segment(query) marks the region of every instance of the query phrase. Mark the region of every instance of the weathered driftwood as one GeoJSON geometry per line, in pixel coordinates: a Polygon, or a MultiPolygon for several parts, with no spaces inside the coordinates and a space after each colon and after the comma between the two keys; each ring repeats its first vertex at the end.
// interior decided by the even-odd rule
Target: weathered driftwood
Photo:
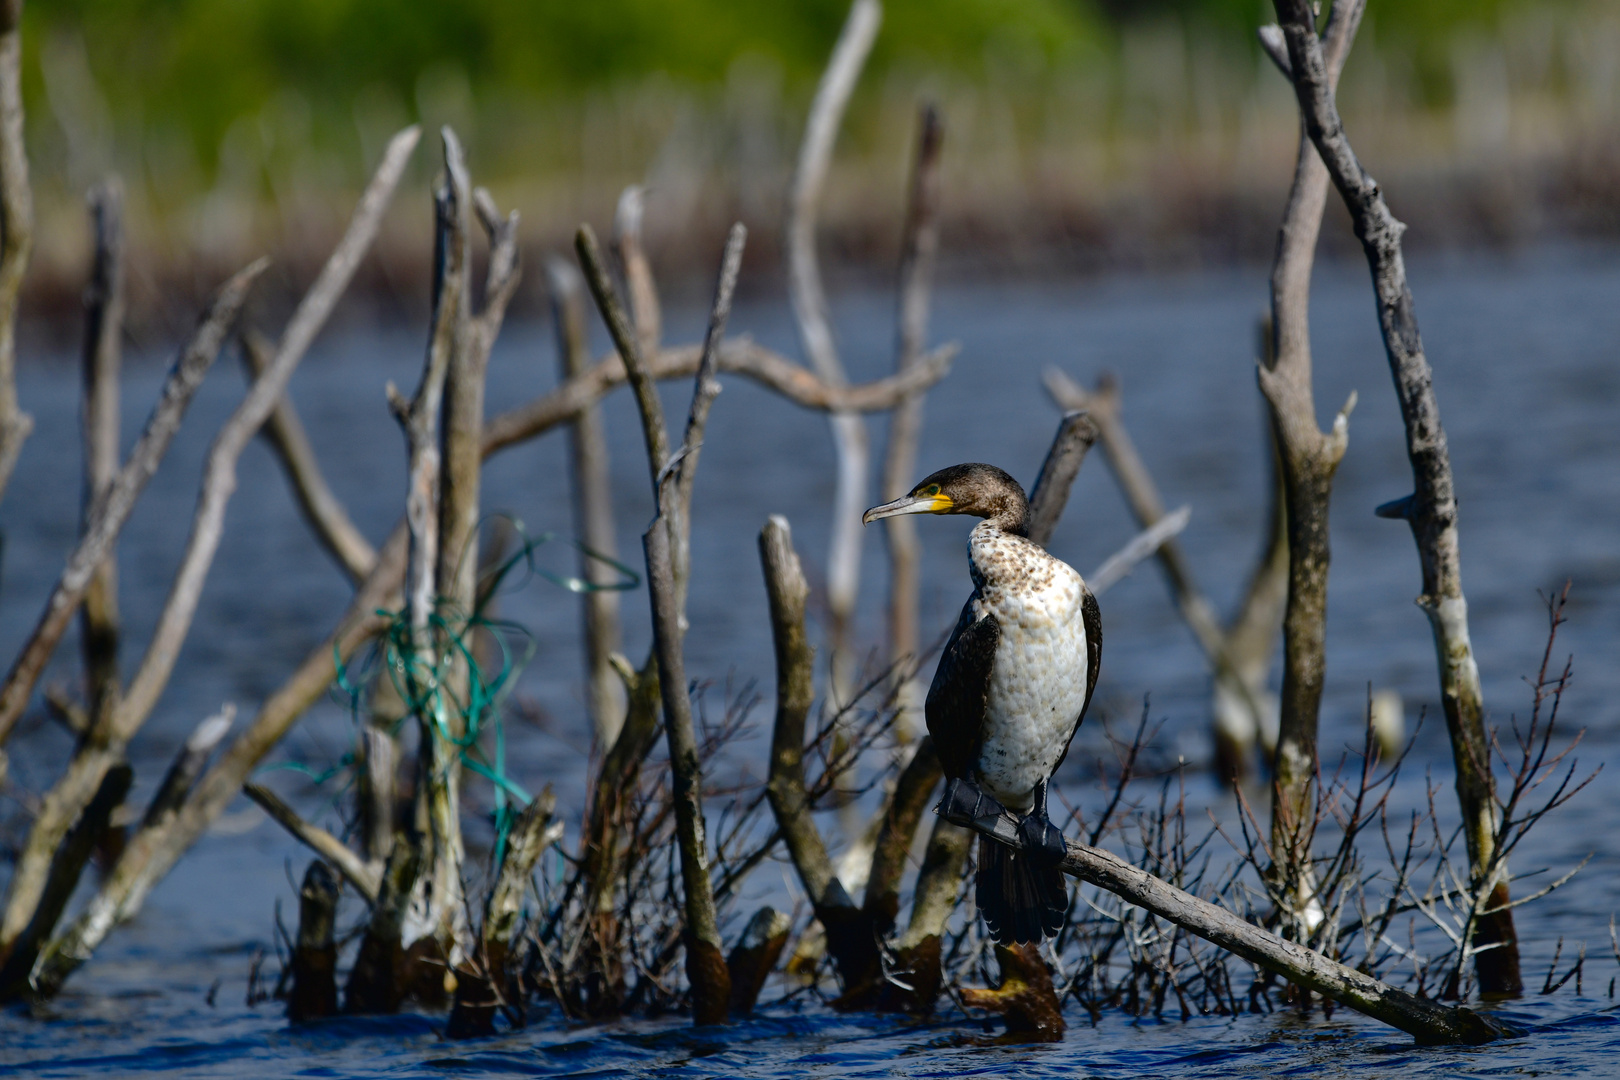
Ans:
{"type": "MultiPolygon", "coordinates": [[[[0,710],[15,702],[15,709],[0,713],[0,730],[7,729],[26,702],[32,686],[71,619],[141,488],[172,438],[185,407],[217,353],[248,288],[262,266],[257,265],[236,275],[221,291],[199,331],[177,363],[139,443],[113,485],[92,512],[90,525],[74,551],[35,631],[15,663],[0,698],[0,710]]],[[[120,762],[125,744],[145,717],[145,710],[131,709],[127,696],[79,744],[66,772],[46,796],[15,866],[7,892],[5,913],[0,922],[0,952],[6,952],[32,918],[57,848],[76,819],[98,791],[108,770],[120,762]]]]}
{"type": "Polygon", "coordinates": [[[1436,645],[1444,710],[1451,741],[1474,890],[1484,898],[1485,909],[1476,932],[1477,944],[1493,946],[1475,955],[1481,989],[1489,993],[1518,993],[1522,987],[1516,935],[1511,914],[1507,867],[1495,854],[1497,814],[1479,675],[1469,638],[1466,601],[1461,587],[1456,496],[1447,443],[1415,314],[1415,304],[1405,273],[1401,239],[1406,227],[1393,216],[1377,183],[1364,169],[1352,149],[1337,110],[1329,64],[1315,32],[1313,11],[1304,0],[1276,0],[1275,6],[1286,43],[1297,98],[1307,132],[1346,206],[1369,264],[1386,352],[1405,423],[1415,493],[1379,509],[1382,516],[1405,518],[1411,526],[1420,556],[1424,589],[1417,602],[1429,618],[1436,645]]]}
{"type": "Polygon", "coordinates": [[[815,916],[825,930],[828,953],[832,956],[843,992],[841,1003],[862,1007],[874,992],[880,975],[879,954],[871,919],[859,909],[838,877],[813,815],[803,764],[807,718],[814,700],[814,647],[810,644],[804,618],[809,589],[792,542],[790,523],[782,516],[772,516],[760,533],[759,546],[769,604],[777,671],[777,700],[766,791],[778,828],[815,916]]]}
{"type": "MultiPolygon", "coordinates": [[[[1271,549],[1264,555],[1231,631],[1223,630],[1210,603],[1196,585],[1189,562],[1173,538],[1158,546],[1157,557],[1179,610],[1214,670],[1218,744],[1221,737],[1222,705],[1230,703],[1242,708],[1239,715],[1226,717],[1242,727],[1233,737],[1244,744],[1242,758],[1271,724],[1263,690],[1277,624],[1280,620],[1284,563],[1271,549]],[[1268,632],[1236,632],[1238,627],[1271,628],[1268,632]],[[1238,655],[1239,644],[1250,650],[1238,655]]],[[[1049,368],[1044,377],[1046,389],[1055,402],[1064,409],[1087,410],[1096,425],[1112,471],[1132,511],[1144,530],[1157,525],[1166,515],[1163,501],[1123,422],[1118,384],[1111,375],[1104,375],[1094,390],[1086,390],[1057,368],[1049,368]]]]}
{"type": "Polygon", "coordinates": [[[446,381],[454,354],[465,346],[471,192],[458,139],[448,127],[441,130],[445,179],[435,194],[436,245],[432,319],[422,374],[415,395],[407,402],[390,381],[388,388],[389,403],[406,437],[408,465],[406,515],[411,540],[405,590],[410,649],[403,680],[408,704],[417,719],[419,731],[415,805],[416,841],[425,845],[422,867],[402,931],[409,948],[429,951],[441,962],[451,957],[465,937],[461,882],[462,846],[459,815],[459,749],[454,743],[453,703],[439,683],[440,657],[447,651],[432,627],[439,585],[443,467],[440,426],[446,381]]]}
{"type": "Polygon", "coordinates": [[[28,995],[30,975],[42,944],[61,916],[88,861],[109,827],[113,815],[123,803],[133,780],[132,768],[121,763],[108,770],[96,792],[56,850],[31,918],[13,940],[0,967],[0,998],[14,1000],[28,995]]]}
{"type": "MultiPolygon", "coordinates": [[[[342,293],[374,235],[415,139],[414,129],[396,136],[340,243],[290,320],[280,352],[222,427],[210,450],[187,545],[143,658],[119,702],[104,724],[93,729],[46,800],[50,813],[42,813],[36,820],[8,893],[5,918],[0,925],[0,948],[6,948],[13,934],[30,916],[44,870],[62,835],[93,796],[108,768],[122,758],[124,747],[145,722],[166,687],[200,600],[202,589],[223,533],[225,512],[236,485],[236,469],[241,453],[277,405],[295,368],[342,293]]],[[[221,322],[211,334],[211,352],[216,354],[229,322],[221,322]]],[[[118,493],[117,481],[107,496],[109,503],[118,493]]]]}
{"type": "MultiPolygon", "coordinates": [[[[1290,581],[1284,618],[1284,660],[1277,745],[1274,757],[1271,838],[1273,893],[1280,900],[1287,935],[1301,940],[1321,911],[1316,906],[1311,860],[1312,790],[1317,771],[1317,727],[1326,666],[1325,641],[1329,563],[1329,506],[1333,478],[1347,447],[1349,414],[1356,400],[1353,392],[1327,432],[1317,429],[1309,335],[1310,278],[1327,189],[1327,172],[1302,125],[1293,183],[1279,230],[1271,281],[1271,345],[1256,372],[1275,430],[1285,496],[1290,581]]],[[[1364,8],[1363,0],[1348,0],[1334,5],[1327,35],[1328,80],[1336,84],[1364,8]]]]}
{"type": "MultiPolygon", "coordinates": [[[[84,488],[81,531],[89,528],[91,508],[112,484],[120,465],[121,350],[124,314],[124,281],[121,183],[114,176],[91,191],[89,200],[95,243],[90,279],[85,292],[86,332],[83,354],[83,388],[82,429],[84,452],[84,488]]],[[[85,674],[85,710],[90,724],[105,724],[117,704],[122,684],[118,668],[119,624],[115,554],[111,551],[96,569],[86,591],[81,616],[82,646],[85,674]]]]}
{"type": "Polygon", "coordinates": [[[375,904],[382,884],[383,866],[369,864],[345,845],[340,839],[324,829],[306,821],[274,793],[259,785],[250,783],[243,786],[243,793],[266,812],[269,816],[343,875],[369,903],[375,904]]]}
{"type": "Polygon", "coordinates": [[[750,920],[727,958],[730,987],[729,1013],[733,1016],[743,1016],[752,1012],[766,980],[775,967],[786,944],[793,922],[788,915],[767,905],[759,909],[750,920]]]}
{"type": "Polygon", "coordinates": [[[1096,424],[1084,410],[1078,410],[1065,414],[1032,489],[1030,502],[1028,534],[1031,540],[1044,547],[1048,545],[1064,510],[1070,491],[1087,454],[1100,435],[1096,424]]]}
{"type": "MultiPolygon", "coordinates": [[[[1426,1043],[1481,1044],[1510,1034],[1492,1019],[1467,1009],[1448,1007],[1392,987],[1314,951],[1247,922],[1230,911],[1192,895],[1098,848],[1068,840],[1062,872],[1119,896],[1278,976],[1405,1032],[1426,1043]]],[[[959,788],[949,787],[938,811],[948,820],[1012,848],[1024,848],[1016,816],[1004,810],[997,816],[973,817],[973,797],[952,798],[959,788]]]]}
{"type": "Polygon", "coordinates": [[[387,625],[379,610],[398,609],[406,550],[403,531],[381,549],[377,566],[358,591],[332,634],[313,648],[292,675],[263,703],[253,721],[205,774],[179,808],[143,826],[133,836],[95,894],[69,928],[52,940],[42,954],[33,976],[34,990],[43,996],[52,996],[115,928],[135,916],[150,891],[201,836],[237,794],[251,771],[313,703],[328,693],[337,673],[335,664],[347,661],[387,625]]]}
{"type": "Polygon", "coordinates": [[[1001,984],[993,989],[963,988],[961,992],[962,1003],[971,1008],[979,1008],[1002,1015],[1007,1025],[1002,1040],[1012,1042],[1056,1042],[1062,1040],[1066,1026],[1050,975],[1037,947],[1029,943],[1012,947],[997,945],[994,950],[1000,968],[1001,984]]]}
{"type": "MultiPolygon", "coordinates": [[[[812,370],[828,385],[843,386],[847,380],[832,331],[815,243],[817,211],[838,130],[851,95],[881,23],[881,7],[877,0],[855,0],[821,79],[810,110],[788,196],[784,231],[789,295],[803,350],[812,370]]],[[[848,639],[859,587],[862,525],[860,519],[865,507],[870,453],[869,436],[863,419],[851,412],[838,411],[829,417],[837,459],[837,474],[826,575],[829,628],[830,703],[844,704],[852,683],[853,665],[848,639]]]]}
{"type": "MultiPolygon", "coordinates": [[[[932,277],[938,246],[938,212],[943,125],[938,111],[931,103],[920,108],[908,207],[902,234],[898,282],[896,372],[905,372],[919,361],[926,345],[932,277]]],[[[918,620],[920,550],[913,518],[904,514],[887,520],[885,533],[890,565],[890,587],[888,611],[888,660],[906,684],[901,693],[902,706],[908,710],[898,729],[903,739],[922,725],[917,715],[921,689],[913,670],[921,653],[918,620]]],[[[903,497],[915,480],[917,450],[922,430],[924,397],[921,390],[902,399],[890,413],[881,485],[884,502],[903,497]]]]}
{"type": "Polygon", "coordinates": [[[508,960],[512,943],[520,924],[524,897],[529,889],[533,870],[543,852],[562,837],[563,824],[553,819],[557,799],[549,784],[519,815],[509,831],[505,852],[485,904],[477,952],[458,969],[454,1002],[446,1028],[447,1038],[481,1037],[494,1033],[494,1017],[500,1005],[519,999],[520,991],[507,984],[508,960]]]}
{"type": "MultiPolygon", "coordinates": [[[[593,585],[605,586],[614,582],[613,570],[601,560],[617,558],[609,458],[601,409],[594,403],[582,409],[569,426],[570,473],[576,536],[583,548],[579,562],[579,577],[593,585]]],[[[613,746],[624,723],[626,703],[625,685],[614,670],[611,659],[620,646],[619,592],[614,589],[599,587],[580,594],[588,684],[587,704],[597,745],[604,754],[613,746]]],[[[551,258],[546,265],[561,379],[568,380],[583,374],[590,366],[582,280],[573,265],[560,258],[551,258]]]]}
{"type": "MultiPolygon", "coordinates": [[[[743,374],[786,399],[808,409],[832,412],[867,412],[887,410],[905,396],[932,385],[945,376],[958,349],[954,344],[932,350],[911,370],[867,383],[844,386],[827,383],[796,363],[742,336],[724,343],[717,358],[716,372],[743,374]]],[[[572,419],[628,379],[621,357],[615,353],[535,400],[491,418],[484,431],[484,456],[533,438],[572,419]]],[[[701,358],[701,344],[664,349],[646,364],[651,379],[693,378],[701,358]]]]}
{"type": "Polygon", "coordinates": [[[943,983],[942,953],[943,937],[948,921],[956,909],[971,844],[972,832],[942,819],[935,821],[914,886],[912,908],[907,929],[894,941],[894,959],[879,1002],[886,1010],[925,1015],[933,1010],[943,983]]]}
{"type": "Polygon", "coordinates": [[[251,286],[267,264],[262,259],[239,272],[220,288],[171,370],[141,436],[104,496],[92,508],[88,525],[70,556],[35,629],[15,659],[0,691],[0,746],[10,736],[48,659],[71,622],[99,565],[104,561],[141,492],[167,451],[189,404],[218,351],[251,286]]]}
{"type": "Polygon", "coordinates": [[[338,1009],[336,978],[337,949],[334,932],[340,889],[336,876],[325,863],[317,859],[310,863],[301,886],[298,931],[291,958],[292,982],[288,998],[287,1015],[294,1024],[336,1015],[338,1009]]]}
{"type": "Polygon", "coordinates": [[[368,723],[361,732],[361,759],[357,784],[357,800],[363,853],[368,863],[384,865],[391,854],[396,825],[395,808],[399,747],[392,735],[381,727],[368,723]]]}
{"type": "Polygon", "coordinates": [[[4,494],[24,442],[34,427],[32,417],[20,409],[16,391],[16,328],[18,299],[32,247],[34,222],[24,132],[24,114],[21,85],[21,0],[0,1],[0,495],[4,494]]]}
{"type": "Polygon", "coordinates": [[[200,722],[182,746],[149,803],[142,819],[143,826],[150,826],[178,809],[193,788],[209,758],[230,729],[236,714],[235,704],[227,703],[219,711],[200,722]]]}
{"type": "Polygon", "coordinates": [[[406,916],[422,866],[423,855],[420,846],[402,831],[396,837],[381,880],[381,886],[345,988],[343,1011],[352,1014],[385,1014],[397,1012],[406,995],[408,974],[402,938],[406,916]]]}
{"type": "MultiPolygon", "coordinates": [[[[283,396],[266,422],[263,431],[282,466],[300,508],[319,540],[354,582],[362,581],[376,563],[376,551],[354,523],[326,480],[314,450],[290,397],[283,396]]],[[[240,336],[243,358],[251,378],[257,379],[267,370],[276,351],[275,345],[256,331],[247,328],[240,336]]]]}

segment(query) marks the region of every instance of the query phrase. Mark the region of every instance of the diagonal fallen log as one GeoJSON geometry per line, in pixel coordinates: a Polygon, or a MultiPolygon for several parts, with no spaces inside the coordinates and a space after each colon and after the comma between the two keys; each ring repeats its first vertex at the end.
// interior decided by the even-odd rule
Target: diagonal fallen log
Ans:
{"type": "MultiPolygon", "coordinates": [[[[1235,913],[1192,895],[1101,849],[1066,839],[1067,854],[1060,866],[1064,873],[1112,893],[1284,979],[1405,1032],[1424,1044],[1483,1044],[1516,1034],[1493,1019],[1468,1009],[1445,1006],[1391,986],[1239,918],[1235,913]]],[[[958,783],[949,782],[937,812],[946,820],[1016,849],[1023,849],[1016,816],[1001,808],[998,813],[975,816],[975,800],[958,783]]]]}

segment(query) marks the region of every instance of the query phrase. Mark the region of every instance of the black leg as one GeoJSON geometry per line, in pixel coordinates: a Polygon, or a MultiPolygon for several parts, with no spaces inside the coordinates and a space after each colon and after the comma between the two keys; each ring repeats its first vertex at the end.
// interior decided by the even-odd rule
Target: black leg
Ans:
{"type": "Polygon", "coordinates": [[[1067,853],[1066,846],[1062,833],[1050,823],[1048,812],[1049,781],[1042,781],[1036,786],[1033,807],[1020,821],[1020,833],[1032,855],[1041,860],[1055,864],[1062,861],[1067,853]]]}

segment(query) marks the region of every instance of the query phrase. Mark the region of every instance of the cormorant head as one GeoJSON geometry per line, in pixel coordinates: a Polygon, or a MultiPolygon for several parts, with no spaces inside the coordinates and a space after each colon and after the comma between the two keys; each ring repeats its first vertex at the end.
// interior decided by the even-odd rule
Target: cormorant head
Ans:
{"type": "Polygon", "coordinates": [[[862,519],[864,525],[880,519],[906,514],[963,514],[984,518],[1005,531],[1026,536],[1028,525],[1028,502],[1024,490],[1014,478],[1000,468],[983,463],[970,463],[952,466],[931,474],[900,499],[867,510],[862,519]]]}

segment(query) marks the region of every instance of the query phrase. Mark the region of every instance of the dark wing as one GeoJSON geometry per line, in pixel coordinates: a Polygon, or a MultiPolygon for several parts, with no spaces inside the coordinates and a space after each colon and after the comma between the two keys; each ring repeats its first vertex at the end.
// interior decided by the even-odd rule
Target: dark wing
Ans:
{"type": "Polygon", "coordinates": [[[1099,675],[1102,639],[1100,612],[1095,596],[1082,583],[1082,618],[1087,644],[1087,688],[1084,703],[1060,758],[1054,770],[1054,775],[1066,757],[1069,745],[1077,732],[1089,707],[1099,675]]]}
{"type": "Polygon", "coordinates": [[[973,609],[974,599],[970,597],[942,654],[926,699],[925,717],[946,777],[967,778],[977,759],[990,681],[1000,637],[999,623],[991,613],[975,619],[973,609]]]}

